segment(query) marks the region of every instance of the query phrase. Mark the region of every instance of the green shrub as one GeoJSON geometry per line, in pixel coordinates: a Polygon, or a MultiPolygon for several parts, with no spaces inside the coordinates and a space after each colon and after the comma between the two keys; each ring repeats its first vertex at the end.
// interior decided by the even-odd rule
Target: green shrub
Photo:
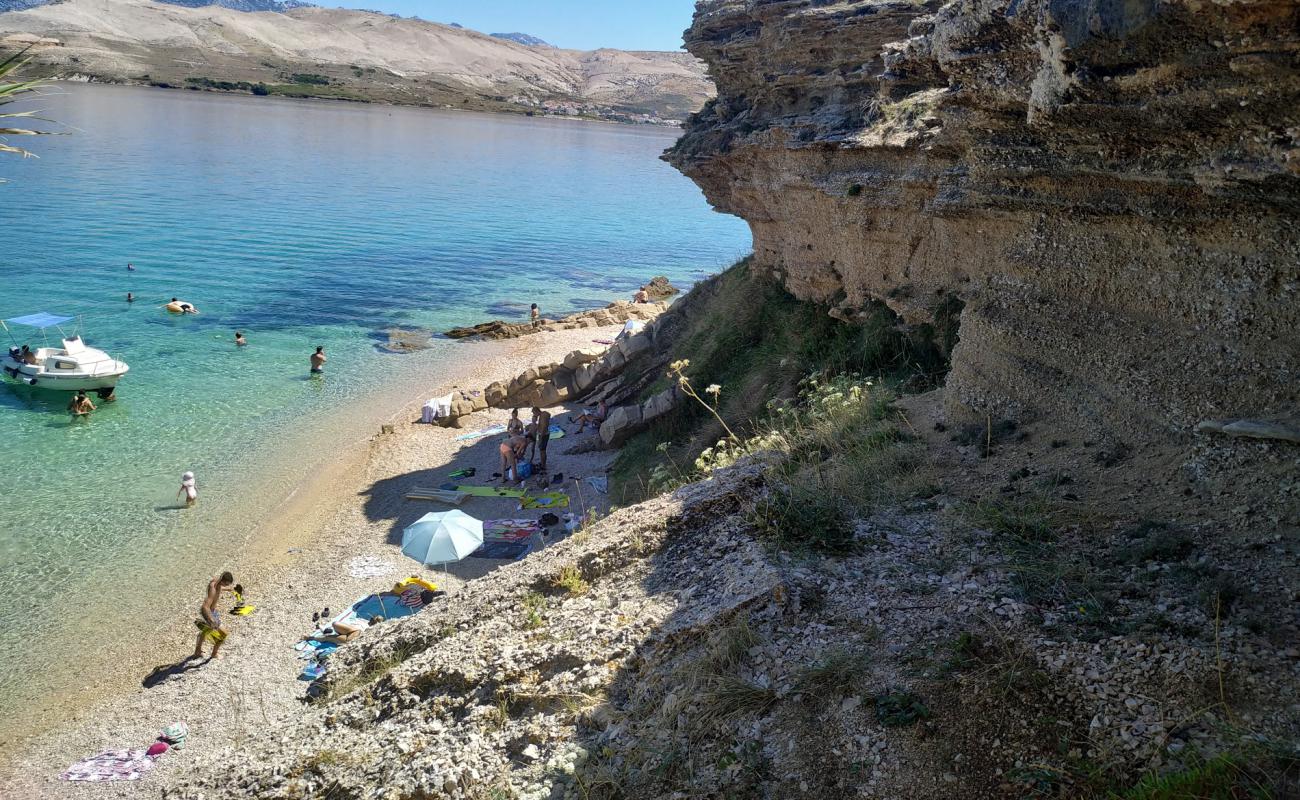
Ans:
{"type": "Polygon", "coordinates": [[[750,517],[760,536],[785,549],[807,549],[828,554],[845,555],[856,551],[855,524],[839,498],[822,493],[803,489],[784,490],[779,490],[755,505],[750,517]]]}
{"type": "Polygon", "coordinates": [[[295,73],[290,76],[292,82],[298,84],[318,85],[323,86],[328,85],[332,82],[329,77],[324,75],[307,73],[295,73]]]}
{"type": "Polygon", "coordinates": [[[930,717],[930,711],[915,695],[909,692],[895,692],[878,695],[875,699],[875,711],[877,719],[881,724],[890,727],[899,727],[911,724],[930,717]]]}

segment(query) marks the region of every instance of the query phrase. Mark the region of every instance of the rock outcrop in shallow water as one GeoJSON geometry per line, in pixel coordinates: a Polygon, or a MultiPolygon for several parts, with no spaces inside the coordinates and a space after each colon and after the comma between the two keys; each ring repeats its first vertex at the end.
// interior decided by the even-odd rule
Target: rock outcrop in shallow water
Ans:
{"type": "Polygon", "coordinates": [[[639,304],[626,301],[616,301],[604,308],[574,313],[558,319],[545,319],[534,325],[530,322],[511,323],[499,320],[448,330],[445,335],[453,339],[477,338],[491,340],[516,338],[537,333],[583,328],[592,328],[624,323],[630,320],[648,321],[653,319],[668,308],[664,302],[643,303],[639,304]]]}
{"type": "Polygon", "coordinates": [[[1300,3],[1286,1],[1122,3],[1051,0],[958,0],[942,6],[935,2],[705,0],[687,37],[687,49],[708,63],[720,96],[695,117],[668,159],[699,183],[717,209],[744,217],[753,228],[756,262],[778,271],[796,296],[834,304],[834,314],[850,320],[873,299],[885,301],[909,324],[939,324],[961,314],[946,404],[950,417],[1048,418],[1087,437],[1129,439],[1187,433],[1206,417],[1268,416],[1295,406],[1300,394],[1300,3]]]}

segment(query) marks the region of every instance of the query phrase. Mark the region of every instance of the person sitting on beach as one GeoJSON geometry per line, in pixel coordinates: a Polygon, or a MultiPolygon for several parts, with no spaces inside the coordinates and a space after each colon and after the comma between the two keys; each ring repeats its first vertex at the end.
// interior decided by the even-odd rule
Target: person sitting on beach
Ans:
{"type": "Polygon", "coordinates": [[[182,475],[181,485],[177,495],[178,500],[184,495],[187,507],[191,507],[195,505],[197,501],[197,491],[195,477],[192,472],[188,471],[182,475]]]}
{"type": "Polygon", "coordinates": [[[200,616],[194,621],[199,630],[193,659],[203,658],[203,646],[205,639],[211,639],[213,643],[210,659],[215,660],[219,658],[218,653],[228,634],[222,627],[220,612],[216,608],[222,594],[235,584],[232,573],[226,571],[209,582],[204,600],[200,608],[200,616]]]}
{"type": "Polygon", "coordinates": [[[376,615],[369,618],[367,622],[368,628],[361,628],[353,627],[341,622],[337,622],[325,630],[303,637],[301,641],[313,641],[325,643],[342,644],[349,642],[357,638],[365,630],[384,622],[384,617],[376,615]]]}
{"type": "Polygon", "coordinates": [[[234,341],[237,346],[241,347],[247,345],[247,342],[241,331],[236,331],[234,341]]]}
{"type": "Polygon", "coordinates": [[[506,432],[508,437],[512,437],[517,435],[521,435],[524,431],[524,424],[518,415],[519,413],[518,407],[512,410],[511,416],[507,423],[506,432]]]}
{"type": "Polygon", "coordinates": [[[580,426],[577,433],[582,433],[587,425],[591,425],[593,428],[598,429],[608,417],[608,406],[605,400],[601,399],[595,409],[588,409],[575,420],[573,417],[568,418],[570,422],[578,422],[580,426]]]}
{"type": "Polygon", "coordinates": [[[541,471],[547,471],[547,449],[550,436],[551,414],[537,407],[532,408],[534,422],[535,440],[535,454],[538,459],[537,469],[541,471]]]}
{"type": "Polygon", "coordinates": [[[68,410],[75,416],[85,416],[96,409],[96,407],[86,394],[85,390],[80,390],[69,403],[68,410]]]}
{"type": "Polygon", "coordinates": [[[323,351],[323,346],[318,346],[315,351],[310,357],[310,372],[313,374],[322,374],[324,370],[323,368],[327,360],[327,358],[323,351]]]}
{"type": "Polygon", "coordinates": [[[647,287],[643,285],[635,294],[633,300],[634,303],[645,304],[650,302],[647,287]]]}

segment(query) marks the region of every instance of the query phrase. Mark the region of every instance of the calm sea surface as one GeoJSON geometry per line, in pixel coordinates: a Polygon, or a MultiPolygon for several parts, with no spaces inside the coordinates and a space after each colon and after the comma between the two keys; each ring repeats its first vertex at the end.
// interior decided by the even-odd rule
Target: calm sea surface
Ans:
{"type": "MultiPolygon", "coordinates": [[[[218,510],[238,505],[242,495],[287,481],[276,446],[295,441],[304,472],[327,454],[333,441],[312,442],[312,431],[418,374],[434,381],[453,344],[402,357],[377,350],[389,328],[430,329],[519,314],[533,301],[553,315],[627,296],[654,273],[685,285],[732,262],[750,247],[744,223],[711,212],[694,184],[657,159],[674,131],[358,105],[312,103],[75,84],[40,102],[50,115],[74,127],[70,135],[30,141],[40,160],[0,157],[0,265],[0,319],[41,311],[82,315],[85,339],[131,364],[118,400],[75,422],[63,410],[68,397],[6,383],[0,390],[0,588],[0,717],[89,678],[79,672],[90,651],[119,643],[149,597],[182,572],[163,568],[181,562],[202,575],[245,542],[252,521],[218,510]],[[184,513],[173,508],[180,473],[198,473],[201,507],[184,513]],[[330,357],[325,379],[307,378],[307,355],[322,344],[330,357]],[[159,307],[174,295],[197,305],[200,316],[172,317],[159,307]],[[103,617],[104,599],[124,612],[120,619],[103,617]],[[239,350],[231,342],[238,328],[252,344],[239,350]]],[[[39,333],[14,330],[19,342],[39,343],[39,333]]]]}

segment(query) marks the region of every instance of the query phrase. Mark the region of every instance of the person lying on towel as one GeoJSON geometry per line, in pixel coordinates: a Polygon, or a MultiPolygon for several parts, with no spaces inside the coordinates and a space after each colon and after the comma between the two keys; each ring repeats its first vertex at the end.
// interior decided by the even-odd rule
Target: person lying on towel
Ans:
{"type": "MultiPolygon", "coordinates": [[[[341,644],[353,641],[366,629],[353,627],[340,622],[319,632],[303,637],[302,641],[315,641],[324,643],[341,644]]],[[[374,615],[368,621],[368,627],[373,627],[385,621],[382,616],[374,615]]]]}

